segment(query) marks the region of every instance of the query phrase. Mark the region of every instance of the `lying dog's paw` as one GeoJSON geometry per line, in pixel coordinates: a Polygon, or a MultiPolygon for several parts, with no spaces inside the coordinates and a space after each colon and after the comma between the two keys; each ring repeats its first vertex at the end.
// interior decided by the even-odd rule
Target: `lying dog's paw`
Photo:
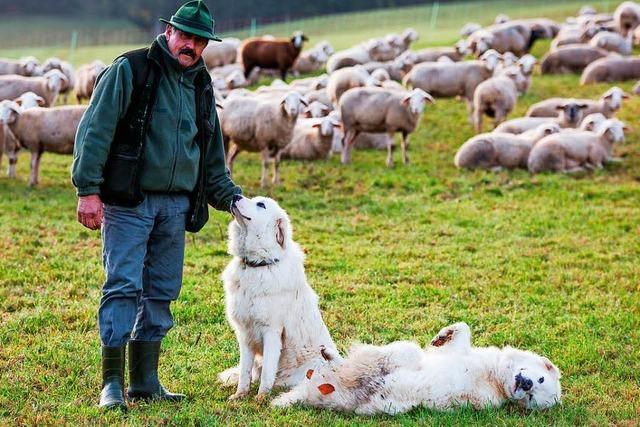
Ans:
{"type": "Polygon", "coordinates": [[[292,396],[288,393],[284,393],[279,396],[273,400],[272,400],[270,404],[272,407],[285,408],[289,407],[296,403],[296,399],[292,398],[292,396]]]}
{"type": "Polygon", "coordinates": [[[229,396],[228,400],[232,401],[235,400],[239,400],[246,397],[248,394],[248,392],[237,392],[230,396],[229,396]]]}
{"type": "Polygon", "coordinates": [[[437,335],[431,340],[431,346],[438,347],[444,346],[445,344],[454,346],[457,348],[461,348],[470,347],[471,343],[471,332],[469,326],[463,322],[459,322],[441,329],[437,335]]]}
{"type": "Polygon", "coordinates": [[[442,346],[451,340],[455,331],[451,328],[445,328],[444,330],[440,331],[438,335],[432,339],[431,344],[431,346],[437,347],[441,347],[442,346]]]}

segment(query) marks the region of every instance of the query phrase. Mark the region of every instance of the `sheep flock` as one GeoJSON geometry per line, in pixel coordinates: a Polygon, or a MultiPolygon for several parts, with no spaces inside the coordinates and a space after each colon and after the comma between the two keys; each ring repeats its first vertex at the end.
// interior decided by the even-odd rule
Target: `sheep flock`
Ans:
{"type": "MultiPolygon", "coordinates": [[[[395,134],[400,134],[401,162],[408,164],[409,137],[419,125],[425,111],[438,108],[437,98],[456,98],[466,102],[469,122],[477,135],[462,143],[452,159],[458,168],[493,170],[524,168],[531,173],[550,172],[575,173],[601,168],[605,163],[621,161],[614,155],[615,145],[623,141],[630,128],[615,117],[630,95],[613,85],[598,99],[550,98],[532,105],[524,117],[510,117],[521,96],[530,90],[532,79],[538,74],[581,74],[580,84],[640,80],[640,57],[632,56],[634,45],[640,44],[640,4],[626,0],[611,14],[599,13],[588,5],[562,23],[543,18],[513,19],[501,14],[490,27],[468,22],[460,31],[461,39],[452,46],[432,47],[420,50],[410,49],[419,36],[414,29],[364,41],[347,49],[336,52],[326,40],[304,50],[307,35],[298,30],[288,39],[266,35],[243,40],[228,37],[221,42],[210,42],[202,56],[211,76],[230,172],[238,155],[243,151],[260,153],[262,162],[261,186],[280,183],[279,166],[282,160],[322,161],[337,153],[345,166],[351,162],[353,149],[385,150],[387,167],[394,166],[395,134]],[[538,39],[552,39],[549,51],[539,60],[529,53],[538,39]],[[482,133],[484,118],[492,119],[494,131],[482,133]],[[251,89],[265,76],[273,78],[270,84],[251,89]],[[267,173],[272,162],[275,167],[270,181],[267,173]],[[287,83],[287,75],[295,76],[287,83]]],[[[107,67],[98,60],[74,70],[70,63],[52,57],[41,63],[31,56],[18,60],[0,59],[0,157],[7,153],[9,177],[14,177],[18,150],[27,149],[32,155],[30,185],[37,185],[40,158],[45,151],[71,155],[77,126],[86,106],[81,103],[91,98],[97,76],[107,67]],[[65,105],[72,92],[80,105],[65,105]]],[[[632,93],[640,94],[640,81],[632,93]]]]}

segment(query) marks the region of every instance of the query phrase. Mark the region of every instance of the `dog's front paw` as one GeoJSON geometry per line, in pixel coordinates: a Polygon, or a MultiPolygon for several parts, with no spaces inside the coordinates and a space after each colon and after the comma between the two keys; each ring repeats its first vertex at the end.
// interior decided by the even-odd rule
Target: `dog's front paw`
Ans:
{"type": "Polygon", "coordinates": [[[469,326],[463,322],[459,322],[441,329],[437,335],[431,340],[431,346],[437,347],[441,347],[445,345],[454,345],[458,347],[470,346],[470,334],[471,334],[469,326]]]}
{"type": "Polygon", "coordinates": [[[272,400],[270,404],[272,407],[285,408],[291,407],[291,406],[297,402],[297,399],[293,397],[294,396],[290,393],[284,393],[279,396],[273,400],[272,400]]]}
{"type": "Polygon", "coordinates": [[[266,400],[268,393],[269,392],[258,392],[258,393],[255,398],[256,402],[261,403],[262,403],[266,400]]]}
{"type": "Polygon", "coordinates": [[[248,394],[248,392],[244,391],[237,391],[237,392],[230,396],[229,396],[228,400],[232,401],[237,400],[239,400],[245,398],[248,394]]]}

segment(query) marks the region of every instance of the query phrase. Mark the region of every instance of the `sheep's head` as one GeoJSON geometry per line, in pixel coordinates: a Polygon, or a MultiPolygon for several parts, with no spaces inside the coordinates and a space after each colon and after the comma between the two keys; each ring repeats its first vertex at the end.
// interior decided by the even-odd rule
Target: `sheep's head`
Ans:
{"type": "Polygon", "coordinates": [[[520,94],[524,93],[527,89],[528,81],[527,77],[522,73],[521,69],[517,66],[511,66],[501,71],[501,75],[503,75],[512,80],[515,85],[518,92],[520,94]]]}
{"type": "Polygon", "coordinates": [[[20,114],[21,114],[22,110],[18,104],[13,101],[9,100],[0,101],[0,125],[7,125],[14,122],[20,114]]]}
{"type": "Polygon", "coordinates": [[[560,126],[556,123],[549,122],[551,123],[546,123],[542,124],[528,132],[530,132],[533,137],[533,142],[536,142],[545,137],[554,134],[559,133],[561,130],[560,126]]]}
{"type": "Polygon", "coordinates": [[[403,39],[407,44],[415,42],[419,37],[418,32],[413,28],[408,28],[403,31],[402,36],[403,39]]]}
{"type": "Polygon", "coordinates": [[[464,37],[468,37],[469,36],[475,32],[481,29],[483,27],[479,24],[477,23],[466,23],[461,29],[460,31],[460,35],[464,37]]]}
{"type": "Polygon", "coordinates": [[[24,57],[20,59],[19,64],[23,67],[25,74],[29,76],[34,75],[37,69],[39,64],[38,60],[35,57],[31,56],[27,56],[29,57],[24,57]]]}
{"type": "Polygon", "coordinates": [[[316,45],[317,50],[318,49],[324,51],[327,56],[333,55],[334,51],[334,50],[330,43],[325,40],[320,42],[316,45]]]}
{"type": "Polygon", "coordinates": [[[537,62],[537,60],[534,56],[530,54],[523,55],[517,62],[524,75],[531,75],[533,72],[534,67],[537,62]]]}
{"type": "Polygon", "coordinates": [[[481,57],[484,53],[488,51],[492,48],[494,41],[494,36],[491,32],[484,30],[479,30],[474,33],[471,37],[470,48],[476,56],[481,57]]]}
{"type": "Polygon", "coordinates": [[[606,117],[601,113],[593,113],[586,116],[582,121],[580,125],[580,129],[584,131],[595,131],[598,126],[605,121],[606,121],[606,117]]]}
{"type": "Polygon", "coordinates": [[[29,91],[24,93],[18,98],[14,102],[24,110],[35,107],[40,106],[40,107],[44,106],[46,102],[42,97],[38,95],[33,92],[29,91]]]}
{"type": "Polygon", "coordinates": [[[608,90],[602,97],[602,99],[609,108],[615,111],[621,108],[624,99],[629,99],[629,95],[625,93],[622,89],[616,86],[608,90]]]}
{"type": "Polygon", "coordinates": [[[335,128],[341,128],[341,123],[334,119],[330,117],[325,117],[321,119],[316,123],[312,124],[312,128],[318,129],[320,135],[326,137],[332,136],[335,128]]]}
{"type": "Polygon", "coordinates": [[[624,135],[625,131],[630,131],[631,129],[618,119],[608,119],[601,123],[597,128],[597,133],[602,136],[606,137],[611,143],[615,143],[624,141],[625,136],[624,135]]]}
{"type": "Polygon", "coordinates": [[[379,81],[380,82],[388,80],[392,79],[391,78],[389,74],[386,70],[382,68],[378,68],[371,73],[371,77],[379,81]]]}
{"type": "Polygon", "coordinates": [[[47,88],[53,92],[58,92],[69,83],[68,79],[60,70],[56,69],[51,69],[53,70],[47,71],[44,75],[44,77],[47,81],[47,88]]]}
{"type": "Polygon", "coordinates": [[[504,14],[500,14],[495,17],[494,22],[496,24],[501,24],[510,21],[511,19],[510,17],[504,14]]]}
{"type": "Polygon", "coordinates": [[[291,119],[295,120],[298,116],[303,110],[303,106],[308,108],[308,103],[300,93],[293,91],[289,91],[281,98],[280,105],[285,115],[291,119]]]}
{"type": "Polygon", "coordinates": [[[570,126],[575,127],[580,123],[583,117],[584,111],[588,106],[583,103],[579,103],[574,100],[570,100],[558,106],[557,105],[556,109],[560,115],[558,117],[570,126]]]}
{"type": "Polygon", "coordinates": [[[429,94],[422,89],[416,88],[410,92],[401,100],[401,104],[407,107],[411,113],[415,115],[419,115],[423,112],[426,102],[435,103],[435,99],[429,94]]]}
{"type": "Polygon", "coordinates": [[[510,52],[506,52],[502,54],[501,59],[503,66],[508,67],[515,64],[518,60],[518,58],[514,53],[510,52]]]}
{"type": "Polygon", "coordinates": [[[331,110],[328,106],[318,101],[312,101],[309,105],[305,111],[305,116],[308,118],[318,118],[326,116],[331,110]]]}
{"type": "Polygon", "coordinates": [[[309,41],[305,34],[301,31],[297,31],[295,32],[294,32],[290,40],[294,47],[298,49],[301,49],[305,41],[309,41]]]}
{"type": "Polygon", "coordinates": [[[229,89],[233,89],[249,85],[243,73],[239,70],[235,70],[226,77],[225,81],[226,85],[229,89]]]}
{"type": "Polygon", "coordinates": [[[494,71],[501,58],[501,55],[497,51],[493,49],[489,49],[482,54],[479,59],[484,62],[485,66],[489,71],[494,71]]]}
{"type": "Polygon", "coordinates": [[[454,47],[458,55],[465,56],[469,53],[469,44],[467,40],[466,39],[462,39],[455,43],[454,47]]]}
{"type": "Polygon", "coordinates": [[[42,66],[44,73],[53,69],[57,69],[61,70],[62,68],[62,62],[59,58],[55,57],[51,57],[46,60],[45,61],[42,66]]]}

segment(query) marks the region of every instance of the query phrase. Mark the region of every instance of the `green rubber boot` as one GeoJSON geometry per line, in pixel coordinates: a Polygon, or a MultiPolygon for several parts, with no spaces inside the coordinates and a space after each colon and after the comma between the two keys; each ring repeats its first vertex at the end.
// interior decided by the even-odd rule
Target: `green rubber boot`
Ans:
{"type": "Polygon", "coordinates": [[[125,352],[126,346],[116,347],[109,347],[102,345],[102,389],[100,397],[99,407],[107,409],[114,409],[127,411],[127,406],[124,397],[124,380],[125,352]]]}
{"type": "Polygon", "coordinates": [[[127,392],[128,398],[132,400],[141,399],[159,399],[171,401],[181,401],[186,397],[184,394],[172,393],[166,390],[160,383],[158,377],[158,365],[161,341],[151,341],[131,340],[129,343],[129,386],[127,392]]]}

